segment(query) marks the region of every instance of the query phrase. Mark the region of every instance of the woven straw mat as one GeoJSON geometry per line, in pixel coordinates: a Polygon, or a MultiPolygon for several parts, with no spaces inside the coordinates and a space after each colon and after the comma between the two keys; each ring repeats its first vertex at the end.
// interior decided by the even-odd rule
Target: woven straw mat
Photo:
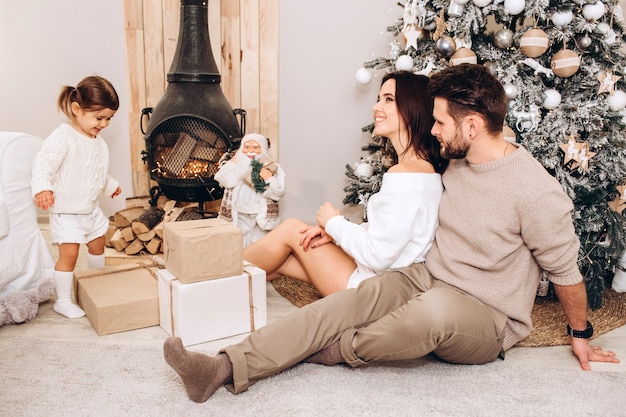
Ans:
{"type": "MultiPolygon", "coordinates": [[[[537,299],[531,314],[534,328],[532,333],[525,339],[520,342],[515,346],[531,347],[567,345],[569,341],[565,329],[567,322],[558,301],[550,299],[537,299]]],[[[612,290],[606,290],[603,294],[602,308],[594,310],[588,310],[588,319],[594,325],[594,337],[598,336],[626,324],[626,293],[619,293],[612,290]]],[[[275,289],[284,297],[298,308],[322,298],[315,288],[310,284],[285,276],[271,281],[275,289]]]]}

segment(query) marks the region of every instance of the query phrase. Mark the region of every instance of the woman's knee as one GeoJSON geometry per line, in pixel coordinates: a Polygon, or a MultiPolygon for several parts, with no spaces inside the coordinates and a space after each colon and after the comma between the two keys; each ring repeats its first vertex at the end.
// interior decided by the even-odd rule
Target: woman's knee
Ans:
{"type": "Polygon", "coordinates": [[[277,228],[278,229],[284,229],[300,231],[303,227],[311,226],[309,225],[303,221],[297,218],[289,218],[282,221],[277,228]]]}

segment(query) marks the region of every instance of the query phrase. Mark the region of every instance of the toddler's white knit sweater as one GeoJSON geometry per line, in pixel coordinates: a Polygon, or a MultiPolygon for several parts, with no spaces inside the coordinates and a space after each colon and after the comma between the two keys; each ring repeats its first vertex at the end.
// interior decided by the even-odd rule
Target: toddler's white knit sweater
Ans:
{"type": "Polygon", "coordinates": [[[50,134],[43,144],[34,161],[31,185],[33,197],[41,191],[49,190],[54,192],[55,203],[50,210],[53,213],[90,214],[98,205],[97,197],[102,193],[111,196],[120,184],[108,175],[109,161],[108,145],[99,134],[95,139],[80,133],[67,123],[63,123],[50,134]]]}

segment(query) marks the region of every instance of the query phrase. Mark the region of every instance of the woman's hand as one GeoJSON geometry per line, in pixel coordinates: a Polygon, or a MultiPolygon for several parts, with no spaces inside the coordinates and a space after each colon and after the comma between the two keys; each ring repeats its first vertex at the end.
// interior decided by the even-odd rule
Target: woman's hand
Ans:
{"type": "Polygon", "coordinates": [[[117,188],[111,196],[111,198],[114,198],[115,197],[121,193],[121,188],[118,186],[117,188]]]}
{"type": "Polygon", "coordinates": [[[301,237],[299,243],[302,246],[304,251],[306,251],[310,248],[315,248],[323,245],[327,243],[333,242],[333,238],[325,232],[325,230],[321,226],[318,225],[314,226],[309,226],[301,230],[300,229],[301,237]],[[313,243],[311,242],[315,239],[313,243]],[[318,237],[317,239],[314,238],[318,237]]]}
{"type": "Polygon", "coordinates": [[[54,195],[52,191],[49,190],[45,190],[35,195],[35,202],[38,207],[43,210],[46,210],[53,206],[54,202],[54,195]]]}
{"type": "Polygon", "coordinates": [[[330,202],[325,202],[318,211],[316,218],[317,223],[322,227],[325,227],[327,222],[333,217],[338,216],[336,215],[341,215],[341,211],[333,206],[330,202]]]}

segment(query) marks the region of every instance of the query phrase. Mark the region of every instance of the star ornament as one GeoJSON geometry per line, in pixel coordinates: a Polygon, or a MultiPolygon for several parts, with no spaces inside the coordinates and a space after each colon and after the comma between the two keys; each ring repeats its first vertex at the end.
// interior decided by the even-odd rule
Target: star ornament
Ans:
{"type": "Polygon", "coordinates": [[[598,74],[597,77],[600,83],[598,91],[598,95],[602,93],[607,92],[612,95],[615,90],[615,84],[621,77],[614,74],[603,71],[598,74]]]}
{"type": "Polygon", "coordinates": [[[570,160],[578,161],[579,152],[583,144],[584,143],[576,142],[576,135],[572,133],[569,137],[568,143],[564,144],[560,144],[561,149],[564,151],[565,155],[563,164],[567,164],[570,160]]]}
{"type": "Polygon", "coordinates": [[[586,172],[588,171],[588,164],[590,159],[598,153],[590,151],[586,142],[577,142],[574,134],[571,134],[567,144],[560,144],[561,149],[564,151],[565,155],[563,164],[567,164],[568,162],[573,161],[570,167],[573,170],[579,168],[586,172]]]}
{"type": "Polygon", "coordinates": [[[612,201],[608,203],[609,207],[614,211],[621,214],[626,208],[626,194],[625,196],[626,188],[626,184],[615,187],[619,190],[619,195],[612,201]]]}
{"type": "Polygon", "coordinates": [[[419,31],[414,25],[408,25],[406,29],[403,32],[406,41],[406,45],[405,49],[408,50],[411,46],[417,51],[417,43],[422,33],[420,29],[419,31]]]}

